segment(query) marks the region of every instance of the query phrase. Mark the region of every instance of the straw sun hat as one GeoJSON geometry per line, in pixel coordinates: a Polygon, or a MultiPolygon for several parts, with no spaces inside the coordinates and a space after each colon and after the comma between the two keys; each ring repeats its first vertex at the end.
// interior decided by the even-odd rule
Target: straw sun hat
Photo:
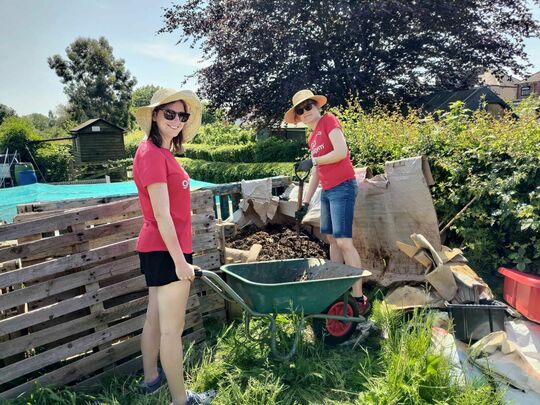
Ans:
{"type": "Polygon", "coordinates": [[[284,121],[288,123],[295,124],[300,122],[300,118],[296,114],[295,109],[298,105],[307,100],[310,99],[315,101],[318,108],[320,108],[326,104],[327,100],[326,96],[320,95],[316,95],[310,90],[305,89],[297,92],[292,98],[292,102],[293,106],[285,113],[284,117],[284,121]]]}
{"type": "Polygon", "coordinates": [[[190,115],[182,130],[183,138],[183,142],[188,142],[193,138],[201,124],[202,114],[202,105],[199,99],[195,93],[189,90],[183,90],[179,91],[174,89],[164,88],[155,92],[149,105],[138,108],[136,112],[136,121],[148,138],[152,124],[152,113],[156,107],[180,100],[184,101],[187,107],[187,111],[190,115]]]}

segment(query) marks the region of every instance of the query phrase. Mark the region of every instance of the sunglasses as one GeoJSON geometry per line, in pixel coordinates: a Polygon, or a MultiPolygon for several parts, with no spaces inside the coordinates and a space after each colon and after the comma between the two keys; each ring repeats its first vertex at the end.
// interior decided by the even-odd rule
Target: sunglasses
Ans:
{"type": "Polygon", "coordinates": [[[166,120],[172,121],[176,118],[177,114],[180,121],[181,122],[187,122],[190,116],[190,114],[185,112],[178,112],[168,109],[161,109],[162,112],[163,110],[163,115],[166,120]]]}
{"type": "Polygon", "coordinates": [[[308,101],[295,108],[295,113],[299,116],[303,115],[305,111],[310,111],[315,104],[315,102],[311,100],[308,101]]]}

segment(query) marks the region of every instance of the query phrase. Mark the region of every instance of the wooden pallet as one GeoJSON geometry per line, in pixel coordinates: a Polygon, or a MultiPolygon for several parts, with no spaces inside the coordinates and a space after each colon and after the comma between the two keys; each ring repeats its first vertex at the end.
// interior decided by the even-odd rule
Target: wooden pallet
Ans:
{"type": "MultiPolygon", "coordinates": [[[[138,257],[135,250],[136,238],[142,224],[137,198],[125,198],[103,203],[89,204],[87,199],[80,202],[58,203],[25,205],[14,223],[0,226],[0,310],[0,399],[10,399],[30,391],[37,383],[42,384],[87,386],[98,383],[107,374],[140,371],[140,336],[144,321],[147,302],[147,290],[144,277],[140,272],[138,257]]],[[[192,195],[194,264],[210,270],[218,269],[220,264],[217,246],[213,196],[212,191],[194,191],[192,195]]],[[[223,319],[224,302],[216,295],[199,286],[192,288],[187,310],[184,343],[202,344],[206,340],[202,320],[209,317],[223,319]]]]}

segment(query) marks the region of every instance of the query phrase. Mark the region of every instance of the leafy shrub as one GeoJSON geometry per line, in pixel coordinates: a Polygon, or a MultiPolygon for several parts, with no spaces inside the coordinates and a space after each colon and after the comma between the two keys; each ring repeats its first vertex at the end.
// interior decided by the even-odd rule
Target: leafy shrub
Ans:
{"type": "Polygon", "coordinates": [[[439,219],[445,224],[475,196],[480,196],[450,228],[446,241],[447,245],[463,247],[474,268],[489,282],[495,282],[495,271],[498,266],[504,265],[532,272],[540,272],[540,241],[538,235],[540,227],[540,168],[540,125],[533,114],[523,115],[521,119],[516,119],[509,113],[498,119],[482,111],[468,112],[460,102],[455,103],[449,113],[422,116],[413,110],[406,116],[379,108],[367,114],[354,100],[345,108],[334,111],[341,122],[351,150],[351,156],[356,166],[371,166],[375,172],[383,172],[385,161],[424,154],[428,156],[436,185],[431,189],[439,219]]]}
{"type": "Polygon", "coordinates": [[[126,156],[133,158],[140,142],[145,136],[143,130],[135,130],[127,133],[124,137],[124,143],[126,152],[126,156]]]}
{"type": "Polygon", "coordinates": [[[234,124],[225,122],[221,120],[219,120],[209,124],[202,125],[191,143],[199,144],[203,144],[216,146],[223,145],[242,145],[254,142],[255,140],[255,132],[250,129],[246,129],[234,124]]]}
{"type": "Polygon", "coordinates": [[[43,144],[36,152],[35,158],[38,165],[45,177],[47,182],[52,182],[69,181],[69,164],[72,159],[71,146],[69,145],[43,144]]]}
{"type": "Polygon", "coordinates": [[[185,156],[192,159],[198,159],[217,162],[241,162],[245,163],[258,162],[293,162],[304,154],[307,147],[305,142],[299,142],[284,140],[276,138],[271,138],[261,141],[237,145],[225,145],[217,146],[202,144],[187,144],[185,156]]]}
{"type": "Polygon", "coordinates": [[[18,151],[21,157],[22,161],[29,162],[33,161],[26,147],[27,146],[31,153],[34,155],[39,144],[28,143],[31,141],[41,140],[42,138],[36,134],[35,130],[31,122],[26,119],[12,116],[7,118],[6,118],[0,127],[0,150],[4,151],[8,150],[11,153],[18,151]]]}
{"type": "Polygon", "coordinates": [[[187,158],[178,158],[178,160],[193,179],[215,183],[225,183],[241,181],[242,179],[247,180],[256,179],[281,175],[293,175],[294,171],[292,163],[281,163],[277,162],[267,163],[239,163],[211,162],[200,160],[194,160],[187,158]]]}

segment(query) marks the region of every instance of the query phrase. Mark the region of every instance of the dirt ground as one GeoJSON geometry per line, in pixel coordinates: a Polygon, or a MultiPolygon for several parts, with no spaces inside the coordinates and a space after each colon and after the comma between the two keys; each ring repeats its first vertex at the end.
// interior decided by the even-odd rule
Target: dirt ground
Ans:
{"type": "Polygon", "coordinates": [[[263,230],[253,226],[249,226],[243,229],[236,235],[226,241],[228,247],[245,250],[249,250],[253,244],[258,243],[262,245],[262,249],[257,260],[259,261],[300,258],[328,258],[329,254],[328,245],[311,236],[302,233],[299,239],[294,228],[290,228],[280,225],[269,225],[263,230]]]}

